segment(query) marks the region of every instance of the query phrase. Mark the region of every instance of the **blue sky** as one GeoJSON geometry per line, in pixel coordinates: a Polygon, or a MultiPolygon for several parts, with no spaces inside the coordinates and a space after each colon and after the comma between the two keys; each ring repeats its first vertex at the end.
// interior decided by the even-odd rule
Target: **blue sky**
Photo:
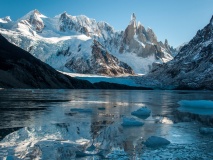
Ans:
{"type": "Polygon", "coordinates": [[[145,27],[149,27],[153,29],[157,36],[158,40],[162,40],[163,42],[166,37],[168,40],[170,45],[177,46],[181,44],[190,40],[196,33],[198,29],[202,29],[209,21],[213,13],[213,0],[0,0],[1,7],[0,8],[0,17],[11,16],[12,20],[15,20],[21,17],[30,11],[34,9],[38,9],[41,13],[49,17],[53,17],[65,11],[72,15],[80,15],[82,14],[95,19],[98,21],[105,21],[112,25],[115,30],[124,30],[130,21],[130,17],[133,12],[136,14],[137,20],[141,22],[145,27]]]}

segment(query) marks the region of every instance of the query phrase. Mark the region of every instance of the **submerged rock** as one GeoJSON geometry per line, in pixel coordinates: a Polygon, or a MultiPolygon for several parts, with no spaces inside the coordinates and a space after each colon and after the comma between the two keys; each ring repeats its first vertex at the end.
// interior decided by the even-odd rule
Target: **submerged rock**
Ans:
{"type": "Polygon", "coordinates": [[[160,137],[154,136],[152,136],[148,138],[144,143],[147,147],[154,148],[155,148],[168,145],[169,143],[170,145],[170,141],[167,140],[167,139],[160,137]]]}
{"type": "Polygon", "coordinates": [[[124,117],[123,119],[123,123],[120,125],[125,126],[140,126],[144,125],[144,123],[136,120],[135,118],[128,118],[124,117]]]}

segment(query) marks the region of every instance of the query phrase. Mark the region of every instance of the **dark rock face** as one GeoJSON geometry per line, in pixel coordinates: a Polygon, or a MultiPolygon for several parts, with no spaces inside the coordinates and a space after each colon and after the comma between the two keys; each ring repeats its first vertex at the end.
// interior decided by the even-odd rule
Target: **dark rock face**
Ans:
{"type": "Polygon", "coordinates": [[[211,22],[201,30],[199,30],[195,36],[188,44],[181,48],[180,52],[176,56],[173,60],[168,63],[163,65],[163,66],[151,71],[151,73],[147,76],[150,78],[157,79],[161,83],[163,88],[168,88],[168,86],[178,89],[213,89],[213,26],[211,22]]]}
{"type": "Polygon", "coordinates": [[[60,73],[53,69],[53,68],[37,59],[27,52],[8,42],[4,37],[0,35],[0,87],[7,88],[95,88],[92,84],[87,81],[78,80],[67,76],[60,73]]]}
{"type": "Polygon", "coordinates": [[[74,56],[69,62],[67,62],[65,66],[69,69],[76,72],[82,73],[93,74],[97,74],[106,75],[115,76],[123,74],[132,75],[134,74],[134,72],[130,66],[129,66],[125,63],[118,60],[117,58],[110,54],[108,52],[98,41],[94,40],[94,42],[92,46],[92,55],[90,59],[86,60],[86,61],[81,58],[80,59],[76,59],[74,56]]]}

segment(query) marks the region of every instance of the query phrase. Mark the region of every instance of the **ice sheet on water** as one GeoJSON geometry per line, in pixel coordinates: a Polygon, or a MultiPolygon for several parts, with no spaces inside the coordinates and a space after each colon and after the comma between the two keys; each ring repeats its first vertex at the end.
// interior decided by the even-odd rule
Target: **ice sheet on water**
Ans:
{"type": "Polygon", "coordinates": [[[177,109],[180,111],[192,113],[202,115],[213,115],[213,101],[209,100],[182,100],[177,103],[181,106],[177,109]]]}

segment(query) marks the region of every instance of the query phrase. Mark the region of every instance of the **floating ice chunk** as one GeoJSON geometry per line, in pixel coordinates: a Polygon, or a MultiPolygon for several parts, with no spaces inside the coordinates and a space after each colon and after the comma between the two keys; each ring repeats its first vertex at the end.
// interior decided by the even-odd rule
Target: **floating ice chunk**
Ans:
{"type": "Polygon", "coordinates": [[[179,105],[190,108],[206,108],[204,109],[212,108],[213,110],[213,101],[209,100],[182,100],[178,102],[179,105]]]}
{"type": "Polygon", "coordinates": [[[213,101],[209,100],[182,100],[177,103],[181,106],[177,109],[180,111],[192,113],[200,115],[212,115],[213,113],[213,101]]]}
{"type": "Polygon", "coordinates": [[[143,118],[144,118],[144,119],[149,117],[151,113],[151,110],[150,109],[146,107],[143,107],[137,110],[132,112],[131,114],[138,117],[143,118]]]}
{"type": "Polygon", "coordinates": [[[88,109],[80,108],[73,108],[69,110],[73,112],[87,113],[91,113],[92,111],[92,109],[88,109]]]}
{"type": "Polygon", "coordinates": [[[123,119],[123,123],[120,125],[125,126],[140,126],[144,125],[144,123],[136,120],[135,118],[130,118],[124,117],[123,119]]]}
{"type": "Polygon", "coordinates": [[[169,142],[167,139],[160,137],[154,136],[152,136],[148,138],[144,143],[147,147],[154,148],[155,148],[163,146],[170,144],[170,140],[169,142]]]}
{"type": "Polygon", "coordinates": [[[213,135],[213,128],[211,128],[201,127],[199,130],[200,133],[204,135],[213,135]]]}

